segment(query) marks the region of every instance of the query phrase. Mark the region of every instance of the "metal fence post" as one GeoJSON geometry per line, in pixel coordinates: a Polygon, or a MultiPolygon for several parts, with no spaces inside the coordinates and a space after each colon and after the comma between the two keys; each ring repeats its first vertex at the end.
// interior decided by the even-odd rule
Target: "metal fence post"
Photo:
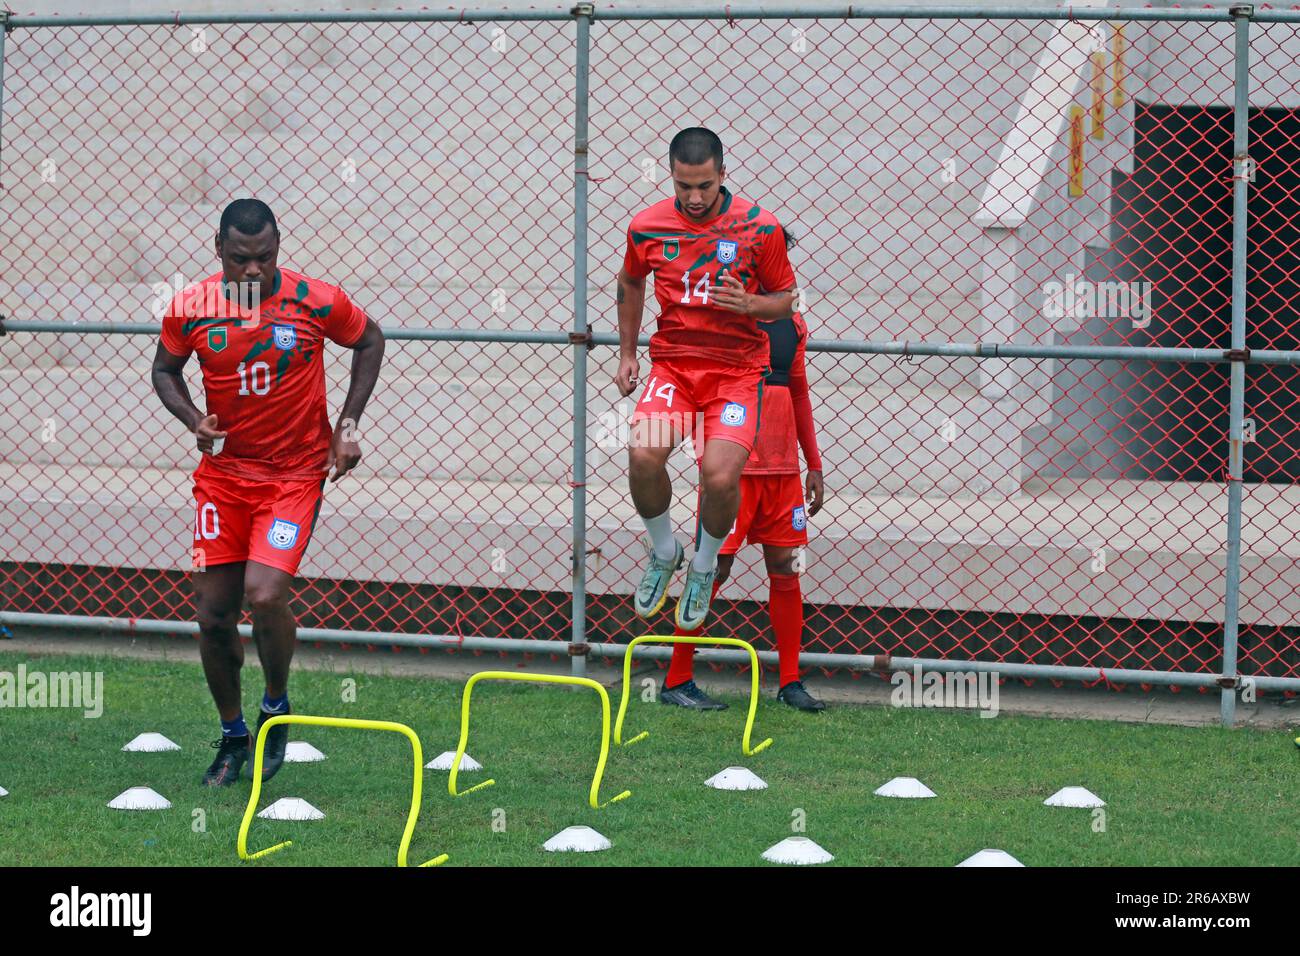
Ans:
{"type": "Polygon", "coordinates": [[[1249,27],[1254,8],[1248,4],[1231,7],[1235,26],[1234,77],[1233,214],[1231,328],[1231,348],[1236,359],[1230,363],[1228,495],[1225,613],[1221,690],[1221,722],[1226,728],[1234,724],[1237,687],[1237,645],[1239,624],[1240,568],[1243,482],[1243,434],[1245,367],[1246,230],[1247,224],[1248,131],[1249,27]]]}
{"type": "Polygon", "coordinates": [[[590,26],[594,11],[594,4],[584,3],[571,8],[576,20],[574,179],[574,330],[571,336],[574,358],[572,515],[573,546],[571,668],[573,676],[585,676],[588,647],[586,636],[585,605],[586,506],[587,360],[590,338],[587,320],[587,270],[588,122],[590,54],[590,26]]]}
{"type": "MultiPolygon", "coordinates": [[[[11,13],[6,10],[0,10],[0,132],[2,132],[3,124],[4,74],[4,58],[6,38],[9,30],[9,20],[11,13]]],[[[0,137],[0,147],[2,147],[2,137],[0,137]]],[[[0,188],[3,188],[3,183],[0,183],[0,188]]]]}

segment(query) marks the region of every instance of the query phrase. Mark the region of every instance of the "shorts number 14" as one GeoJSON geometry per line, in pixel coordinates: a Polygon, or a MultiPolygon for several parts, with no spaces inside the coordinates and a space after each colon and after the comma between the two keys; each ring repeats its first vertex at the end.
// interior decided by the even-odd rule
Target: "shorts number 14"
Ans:
{"type": "Polygon", "coordinates": [[[655,389],[657,378],[652,376],[648,383],[643,397],[640,403],[648,403],[655,397],[665,398],[666,407],[671,408],[675,389],[675,385],[671,382],[667,382],[659,386],[658,390],[655,389]]]}

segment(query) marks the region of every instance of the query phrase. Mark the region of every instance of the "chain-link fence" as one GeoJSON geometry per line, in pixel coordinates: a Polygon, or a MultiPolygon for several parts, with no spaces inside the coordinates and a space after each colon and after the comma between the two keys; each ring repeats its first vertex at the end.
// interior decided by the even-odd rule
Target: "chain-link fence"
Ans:
{"type": "MultiPolygon", "coordinates": [[[[238,195],[264,198],[278,215],[284,265],[341,285],[393,340],[362,429],[363,469],[329,489],[294,601],[306,639],[541,652],[609,657],[645,628],[628,600],[645,554],[625,479],[627,402],[616,397],[613,283],[632,214],[669,194],[666,143],[682,126],[707,125],[723,137],[731,190],[772,210],[792,235],[828,499],[800,556],[809,663],[862,670],[988,668],[1010,677],[1221,686],[1225,721],[1239,689],[1300,690],[1299,528],[1300,417],[1295,413],[1300,182],[1300,13],[1254,8],[1103,10],[610,9],[585,6],[516,12],[57,18],[8,16],[0,48],[0,308],[7,337],[0,339],[0,621],[171,631],[188,622],[192,452],[147,381],[159,310],[176,289],[220,269],[210,248],[219,210],[238,195]]],[[[711,632],[771,646],[761,554],[746,547],[718,600],[711,632]]],[[[695,460],[680,451],[671,460],[678,530],[690,537],[695,505],[695,460]]],[[[332,409],[343,396],[345,352],[326,361],[332,409]]]]}

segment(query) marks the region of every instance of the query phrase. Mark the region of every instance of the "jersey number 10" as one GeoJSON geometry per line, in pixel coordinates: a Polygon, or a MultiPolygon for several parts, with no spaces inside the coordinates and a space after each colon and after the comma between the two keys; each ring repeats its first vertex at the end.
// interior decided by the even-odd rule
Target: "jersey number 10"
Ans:
{"type": "Polygon", "coordinates": [[[245,396],[250,394],[249,388],[251,383],[252,394],[264,395],[268,394],[271,386],[270,372],[269,365],[264,362],[256,362],[246,369],[246,364],[241,362],[237,369],[240,381],[239,395],[245,396]]]}
{"type": "Polygon", "coordinates": [[[205,502],[197,509],[196,514],[195,540],[216,540],[220,537],[219,522],[219,516],[215,504],[211,502],[205,502]]]}

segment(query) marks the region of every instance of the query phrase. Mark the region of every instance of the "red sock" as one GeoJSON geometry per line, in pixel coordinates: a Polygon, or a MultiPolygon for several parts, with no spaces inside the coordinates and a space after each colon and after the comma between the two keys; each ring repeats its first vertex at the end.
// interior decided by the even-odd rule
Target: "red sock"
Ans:
{"type": "MultiPolygon", "coordinates": [[[[675,644],[667,677],[664,686],[669,688],[676,687],[693,678],[693,659],[696,647],[692,644],[675,644]]],[[[700,630],[686,631],[678,626],[674,630],[674,636],[698,635],[700,630]]],[[[712,593],[715,599],[721,583],[715,580],[712,593]]]]}
{"type": "Polygon", "coordinates": [[[776,638],[779,661],[779,687],[789,683],[800,679],[799,662],[803,624],[803,608],[798,574],[770,574],[769,615],[776,638]]]}

